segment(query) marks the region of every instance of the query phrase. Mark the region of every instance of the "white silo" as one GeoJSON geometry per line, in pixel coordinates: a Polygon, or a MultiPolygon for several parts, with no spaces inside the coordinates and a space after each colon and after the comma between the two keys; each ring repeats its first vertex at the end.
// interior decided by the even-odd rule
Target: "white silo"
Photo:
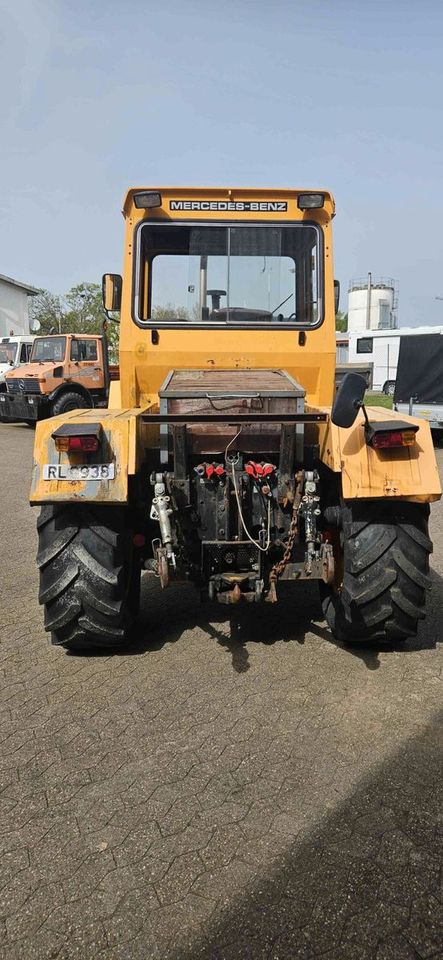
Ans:
{"type": "Polygon", "coordinates": [[[369,273],[367,278],[351,280],[348,291],[348,330],[360,332],[369,329],[395,329],[397,325],[397,283],[391,278],[375,278],[369,273]]]}

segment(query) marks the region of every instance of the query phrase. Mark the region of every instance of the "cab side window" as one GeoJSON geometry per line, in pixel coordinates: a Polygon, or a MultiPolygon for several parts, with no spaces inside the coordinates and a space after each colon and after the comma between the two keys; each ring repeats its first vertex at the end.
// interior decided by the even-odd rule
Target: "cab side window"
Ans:
{"type": "Polygon", "coordinates": [[[76,361],[97,361],[97,341],[93,340],[88,340],[76,339],[71,341],[71,360],[76,361]]]}
{"type": "Polygon", "coordinates": [[[87,361],[97,361],[97,341],[93,340],[86,340],[81,342],[84,344],[84,355],[83,359],[87,361]]]}
{"type": "Polygon", "coordinates": [[[27,349],[28,345],[24,344],[22,344],[20,352],[20,363],[26,363],[29,357],[29,353],[27,349]]]}

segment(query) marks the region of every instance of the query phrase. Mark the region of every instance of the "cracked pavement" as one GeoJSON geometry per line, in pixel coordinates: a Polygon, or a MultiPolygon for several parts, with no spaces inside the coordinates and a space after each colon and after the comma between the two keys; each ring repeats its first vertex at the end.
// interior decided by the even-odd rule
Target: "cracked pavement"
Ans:
{"type": "Polygon", "coordinates": [[[320,957],[329,960],[443,960],[443,910],[440,886],[442,823],[441,630],[443,610],[443,506],[435,504],[431,516],[433,583],[427,614],[418,637],[402,647],[343,648],[333,641],[322,620],[315,587],[306,584],[275,607],[242,609],[231,616],[225,608],[202,607],[193,591],[179,586],[163,592],[146,577],[142,584],[142,611],[134,643],[123,654],[75,656],[50,646],[37,600],[35,510],[27,504],[34,433],[25,426],[0,425],[2,476],[1,514],[0,881],[0,959],[5,960],[244,960],[302,960],[320,957]]]}

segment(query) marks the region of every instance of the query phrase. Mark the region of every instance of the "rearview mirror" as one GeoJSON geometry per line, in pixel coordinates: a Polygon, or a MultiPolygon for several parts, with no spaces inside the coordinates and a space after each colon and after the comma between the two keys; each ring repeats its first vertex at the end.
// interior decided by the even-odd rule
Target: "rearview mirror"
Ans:
{"type": "Polygon", "coordinates": [[[366,382],[364,378],[358,374],[354,373],[348,373],[344,378],[339,388],[332,408],[331,417],[332,422],[337,426],[347,428],[352,426],[356,418],[358,411],[362,405],[364,395],[366,388],[366,382]]]}
{"type": "Polygon", "coordinates": [[[338,280],[334,280],[334,292],[335,310],[335,314],[337,314],[339,308],[340,298],[340,283],[338,280]]]}
{"type": "Polygon", "coordinates": [[[120,311],[121,307],[122,285],[122,276],[115,274],[104,274],[102,280],[102,292],[103,304],[105,311],[120,311]]]}

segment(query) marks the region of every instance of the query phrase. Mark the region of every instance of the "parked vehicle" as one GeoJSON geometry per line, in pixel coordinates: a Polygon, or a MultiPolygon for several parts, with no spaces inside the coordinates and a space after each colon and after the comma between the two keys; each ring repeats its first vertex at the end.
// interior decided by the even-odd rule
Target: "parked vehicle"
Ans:
{"type": "Polygon", "coordinates": [[[395,409],[399,412],[426,419],[429,423],[432,430],[443,431],[443,333],[436,333],[401,339],[394,398],[395,409]]]}
{"type": "Polygon", "coordinates": [[[77,334],[58,334],[35,337],[28,364],[8,373],[5,379],[7,392],[0,395],[0,416],[3,421],[32,423],[45,418],[60,415],[74,409],[97,407],[106,407],[108,398],[110,375],[105,338],[101,336],[77,334]]]}
{"type": "Polygon", "coordinates": [[[373,363],[357,363],[353,364],[344,362],[336,364],[335,381],[337,387],[342,383],[346,375],[351,372],[357,373],[365,379],[367,389],[372,390],[373,374],[373,363]]]}
{"type": "Polygon", "coordinates": [[[178,579],[195,586],[203,597],[224,604],[277,602],[281,581],[293,590],[294,624],[302,601],[298,581],[319,582],[326,617],[333,634],[342,641],[401,640],[415,633],[424,612],[431,545],[428,533],[429,504],[442,495],[429,424],[379,407],[362,410],[365,380],[349,372],[334,400],[336,288],[332,270],[332,220],[335,208],[329,191],[198,188],[163,189],[131,189],[124,202],[125,254],[123,278],[109,273],[102,279],[106,311],[120,311],[120,382],[113,391],[112,409],[73,411],[37,425],[30,503],[43,507],[38,521],[40,600],[45,608],[45,626],[55,644],[80,649],[117,646],[128,640],[138,607],[141,568],[155,575],[163,589],[178,579]]]}
{"type": "Polygon", "coordinates": [[[30,356],[33,342],[35,337],[31,335],[25,336],[18,335],[16,336],[4,337],[0,339],[0,392],[6,392],[6,387],[5,378],[14,368],[19,368],[28,363],[30,356]]]}
{"type": "Polygon", "coordinates": [[[415,338],[419,336],[433,335],[439,332],[443,332],[443,327],[405,327],[396,329],[355,331],[348,331],[348,359],[351,364],[360,363],[372,363],[373,372],[372,379],[372,390],[380,391],[390,396],[394,395],[400,344],[405,338],[415,338]]]}

